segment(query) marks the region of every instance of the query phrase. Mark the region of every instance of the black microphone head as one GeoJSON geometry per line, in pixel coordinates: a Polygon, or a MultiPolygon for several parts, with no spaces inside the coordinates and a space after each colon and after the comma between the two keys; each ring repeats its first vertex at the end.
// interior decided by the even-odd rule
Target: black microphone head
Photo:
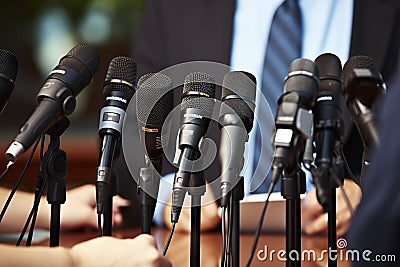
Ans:
{"type": "Polygon", "coordinates": [[[93,76],[97,70],[100,64],[100,57],[95,49],[91,47],[86,44],[80,44],[71,49],[64,57],[62,57],[59,63],[51,73],[51,77],[58,79],[62,81],[68,85],[73,92],[75,96],[80,93],[81,90],[89,84],[93,76]],[[63,70],[67,74],[61,73],[63,70]],[[73,74],[71,70],[75,71],[73,74]]]}
{"type": "Polygon", "coordinates": [[[18,68],[17,58],[10,52],[6,50],[0,49],[0,115],[3,110],[14,87],[18,68]]]}
{"type": "Polygon", "coordinates": [[[318,67],[314,61],[302,58],[293,60],[288,69],[288,74],[285,78],[284,85],[284,95],[291,92],[296,92],[301,99],[300,104],[304,105],[308,110],[314,105],[315,96],[316,96],[319,84],[319,74],[318,67]]]}
{"type": "Polygon", "coordinates": [[[330,53],[326,53],[319,56],[314,60],[317,65],[319,73],[319,79],[320,81],[327,80],[332,80],[336,81],[341,82],[341,76],[342,68],[340,60],[336,55],[330,53]]]}
{"type": "Polygon", "coordinates": [[[114,58],[110,61],[108,69],[105,80],[104,91],[105,96],[112,91],[119,91],[122,93],[128,94],[132,96],[134,92],[134,86],[136,78],[137,67],[135,63],[131,58],[123,56],[119,56],[114,58]]]}
{"type": "Polygon", "coordinates": [[[214,99],[215,95],[215,82],[213,77],[209,74],[201,72],[194,72],[189,74],[185,77],[182,97],[181,110],[189,108],[196,108],[202,110],[206,112],[205,116],[211,116],[215,103],[214,99]]]}
{"type": "Polygon", "coordinates": [[[167,75],[160,73],[149,73],[142,76],[137,83],[136,104],[137,118],[140,123],[149,127],[161,128],[166,118],[173,108],[173,100],[172,81],[167,75]]]}
{"type": "MultiPolygon", "coordinates": [[[[342,105],[343,100],[341,82],[341,71],[342,71],[340,59],[335,55],[328,52],[317,57],[315,61],[318,67],[320,84],[314,108],[314,121],[316,125],[315,130],[316,131],[324,130],[321,126],[321,122],[326,121],[342,121],[342,105]]],[[[337,130],[338,135],[342,134],[343,126],[342,128],[341,123],[335,125],[330,128],[337,130]]]]}
{"type": "Polygon", "coordinates": [[[8,80],[8,81],[14,85],[17,73],[18,67],[17,59],[16,58],[14,54],[6,50],[0,49],[0,78],[8,80]]]}
{"type": "Polygon", "coordinates": [[[220,117],[233,111],[240,116],[248,133],[252,129],[254,117],[255,102],[256,92],[256,80],[255,76],[250,73],[242,71],[233,71],[226,74],[223,79],[223,84],[221,98],[223,103],[228,106],[222,105],[220,111],[220,117]]]}
{"type": "Polygon", "coordinates": [[[351,57],[345,64],[343,69],[342,78],[342,83],[345,96],[347,101],[356,98],[364,105],[370,107],[374,102],[377,97],[382,91],[383,81],[380,73],[376,70],[376,66],[373,59],[367,56],[360,55],[351,57]]]}

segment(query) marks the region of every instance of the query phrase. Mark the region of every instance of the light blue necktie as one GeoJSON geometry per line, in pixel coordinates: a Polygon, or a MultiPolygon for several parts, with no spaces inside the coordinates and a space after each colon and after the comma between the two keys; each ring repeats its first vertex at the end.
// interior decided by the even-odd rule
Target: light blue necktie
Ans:
{"type": "MultiPolygon", "coordinates": [[[[270,107],[274,118],[277,110],[277,102],[283,91],[283,86],[284,78],[287,74],[288,67],[293,60],[300,57],[301,49],[302,25],[300,8],[297,0],[286,0],[279,6],[274,15],[268,39],[264,64],[261,89],[262,93],[270,107]]],[[[272,129],[262,129],[263,126],[268,125],[268,112],[265,112],[265,107],[260,107],[257,114],[258,122],[256,129],[256,135],[254,161],[254,168],[255,172],[252,181],[257,182],[263,181],[261,185],[255,192],[258,193],[265,193],[270,182],[270,175],[267,176],[269,166],[266,162],[272,159],[273,151],[271,143],[272,129]]],[[[279,181],[275,189],[279,191],[279,181]]],[[[252,184],[251,189],[257,186],[252,184]]]]}

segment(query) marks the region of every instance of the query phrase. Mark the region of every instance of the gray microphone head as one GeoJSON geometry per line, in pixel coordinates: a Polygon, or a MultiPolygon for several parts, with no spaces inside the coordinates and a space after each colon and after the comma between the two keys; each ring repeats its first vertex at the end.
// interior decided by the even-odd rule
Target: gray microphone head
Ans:
{"type": "Polygon", "coordinates": [[[160,73],[150,73],[142,76],[137,83],[136,104],[136,109],[138,121],[142,124],[151,127],[161,128],[166,118],[173,108],[173,100],[172,81],[167,75],[160,73]]]}
{"type": "Polygon", "coordinates": [[[256,92],[256,80],[255,76],[250,73],[242,71],[233,71],[226,74],[223,79],[222,95],[221,96],[222,102],[226,105],[221,105],[220,113],[220,117],[227,114],[234,112],[241,118],[248,133],[252,129],[254,117],[255,102],[256,92]]]}
{"type": "Polygon", "coordinates": [[[211,117],[213,110],[215,102],[214,98],[215,96],[215,82],[213,77],[209,74],[201,72],[194,72],[189,74],[185,77],[182,97],[181,110],[189,108],[196,108],[201,110],[205,112],[205,116],[211,117]]]}

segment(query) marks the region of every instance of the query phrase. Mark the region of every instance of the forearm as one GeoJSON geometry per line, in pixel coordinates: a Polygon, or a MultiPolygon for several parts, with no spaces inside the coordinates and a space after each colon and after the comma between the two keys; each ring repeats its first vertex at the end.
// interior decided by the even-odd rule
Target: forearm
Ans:
{"type": "Polygon", "coordinates": [[[61,247],[52,248],[44,247],[17,247],[9,245],[0,244],[0,266],[33,266],[43,267],[50,266],[67,267],[74,266],[72,258],[70,253],[70,249],[65,248],[61,247]]]}
{"type": "MultiPolygon", "coordinates": [[[[22,229],[27,219],[34,202],[34,195],[31,193],[17,191],[14,196],[0,225],[0,233],[20,232],[22,229]]],[[[45,198],[43,197],[40,203],[36,225],[37,228],[45,229],[49,229],[49,209],[48,204],[45,198]]],[[[10,191],[9,189],[1,188],[0,186],[0,208],[2,209],[9,195],[10,191]]]]}

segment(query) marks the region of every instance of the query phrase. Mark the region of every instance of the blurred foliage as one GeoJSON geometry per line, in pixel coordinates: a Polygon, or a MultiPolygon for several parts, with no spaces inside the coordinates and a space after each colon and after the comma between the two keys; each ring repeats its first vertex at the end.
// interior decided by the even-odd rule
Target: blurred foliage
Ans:
{"type": "MultiPolygon", "coordinates": [[[[66,12],[72,24],[74,32],[79,32],[79,26],[81,22],[85,17],[90,9],[97,9],[103,12],[109,16],[113,30],[112,36],[106,42],[119,43],[126,42],[130,34],[134,35],[134,31],[139,20],[143,5],[144,0],[81,0],[77,1],[65,0],[24,0],[22,1],[6,1],[2,3],[0,22],[3,28],[0,31],[3,36],[8,36],[13,37],[14,42],[23,40],[26,46],[27,41],[30,45],[34,41],[35,29],[37,21],[48,11],[55,8],[60,8],[66,12]]],[[[1,40],[2,43],[7,42],[7,40],[1,40]]]]}
{"type": "MultiPolygon", "coordinates": [[[[112,57],[119,55],[132,55],[132,42],[135,36],[135,30],[138,23],[145,0],[24,0],[20,1],[3,1],[0,11],[0,48],[13,52],[17,57],[19,66],[16,84],[14,91],[5,110],[0,118],[0,125],[5,126],[0,134],[10,131],[13,135],[36,105],[36,95],[44,80],[43,71],[47,74],[50,69],[58,62],[60,55],[53,54],[58,51],[62,55],[75,44],[86,42],[97,49],[102,58],[101,65],[90,86],[78,97],[79,107],[74,113],[74,117],[79,117],[79,122],[85,126],[93,129],[97,128],[98,112],[102,96],[101,89],[108,63],[112,57]],[[57,17],[61,14],[66,18],[68,31],[60,31],[59,24],[48,22],[44,28],[43,19],[50,15],[57,17]],[[84,35],[88,33],[104,33],[104,37],[96,40],[102,40],[92,43],[86,40],[84,35]],[[46,57],[51,67],[44,67],[40,63],[46,57]],[[66,47],[68,49],[60,51],[60,47],[66,47]],[[44,31],[48,35],[42,35],[44,31]]],[[[75,128],[80,127],[74,121],[75,128]]]]}

